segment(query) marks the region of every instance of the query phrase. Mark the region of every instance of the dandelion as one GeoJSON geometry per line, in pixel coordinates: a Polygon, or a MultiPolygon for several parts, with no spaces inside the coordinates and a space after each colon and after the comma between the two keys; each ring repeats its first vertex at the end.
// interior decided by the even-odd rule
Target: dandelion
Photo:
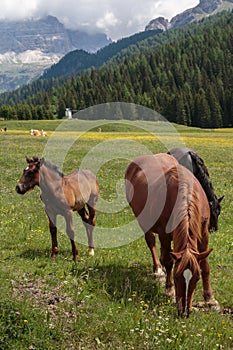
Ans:
{"type": "Polygon", "coordinates": [[[24,319],[24,323],[28,323],[28,320],[24,319]]]}

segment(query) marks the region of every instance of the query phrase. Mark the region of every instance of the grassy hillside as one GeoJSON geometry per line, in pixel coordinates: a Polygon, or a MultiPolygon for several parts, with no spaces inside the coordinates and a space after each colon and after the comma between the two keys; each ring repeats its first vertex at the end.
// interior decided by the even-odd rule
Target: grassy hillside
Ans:
{"type": "MultiPolygon", "coordinates": [[[[77,242],[79,249],[80,260],[73,264],[70,243],[61,225],[58,236],[60,251],[56,261],[50,261],[50,237],[47,220],[39,195],[39,188],[20,197],[15,191],[15,186],[25,166],[25,155],[43,155],[54,130],[59,126],[59,121],[29,121],[21,122],[13,121],[8,123],[8,132],[0,134],[1,142],[1,228],[0,243],[1,247],[0,268],[0,349],[9,350],[41,349],[42,350],[57,349],[61,350],[126,349],[190,349],[194,350],[229,349],[233,347],[232,327],[233,295],[232,273],[233,265],[232,220],[233,210],[232,155],[233,137],[233,129],[205,130],[174,125],[178,131],[173,133],[162,130],[161,124],[150,122],[140,130],[137,124],[135,129],[121,121],[114,125],[110,123],[103,125],[103,121],[97,121],[96,128],[86,132],[81,137],[81,131],[90,129],[91,121],[77,121],[77,130],[72,125],[54,135],[58,140],[56,157],[70,139],[75,141],[67,152],[63,166],[64,173],[80,166],[82,162],[103,147],[108,157],[97,172],[102,198],[106,200],[110,209],[117,200],[122,206],[119,211],[108,212],[98,210],[95,238],[96,248],[94,257],[88,257],[84,230],[77,217],[75,221],[77,242]],[[132,154],[135,148],[154,153],[167,151],[166,144],[175,144],[179,136],[187,147],[193,147],[204,160],[208,168],[217,196],[225,195],[219,222],[219,232],[211,233],[209,247],[215,248],[209,257],[211,272],[211,282],[216,298],[222,306],[222,313],[218,314],[205,308],[202,303],[202,287],[199,281],[194,297],[195,309],[189,319],[178,319],[175,305],[165,297],[163,287],[156,283],[152,276],[152,263],[150,253],[139,228],[129,229],[124,232],[124,238],[132,237],[130,243],[116,247],[120,238],[113,233],[112,228],[118,228],[133,220],[132,212],[125,204],[119,185],[129,160],[111,156],[110,150],[117,140],[124,146],[127,140],[131,140],[132,154]],[[49,131],[47,139],[29,136],[29,130],[35,127],[49,131]],[[103,248],[104,243],[98,233],[100,229],[106,229],[112,243],[111,247],[103,248]],[[144,129],[157,130],[157,137],[144,129]],[[98,132],[98,125],[102,127],[102,133],[98,132]]],[[[124,148],[119,147],[118,153],[123,154],[124,148]]],[[[5,127],[6,122],[0,122],[0,128],[5,127]]],[[[91,166],[98,160],[96,156],[91,166]]]]}

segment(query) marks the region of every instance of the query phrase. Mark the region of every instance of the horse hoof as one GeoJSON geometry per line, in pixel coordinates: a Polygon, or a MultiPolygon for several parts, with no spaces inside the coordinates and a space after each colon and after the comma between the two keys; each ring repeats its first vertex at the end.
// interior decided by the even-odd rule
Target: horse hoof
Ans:
{"type": "Polygon", "coordinates": [[[158,281],[160,283],[165,283],[166,281],[166,277],[164,272],[160,267],[154,274],[156,281],[158,281]]]}
{"type": "Polygon", "coordinates": [[[94,248],[89,248],[89,256],[94,256],[94,248]]]}
{"type": "Polygon", "coordinates": [[[175,302],[175,291],[174,287],[169,287],[171,288],[166,288],[166,295],[167,297],[172,299],[173,302],[175,302]]]}
{"type": "Polygon", "coordinates": [[[221,312],[221,308],[219,303],[213,298],[206,302],[207,305],[210,309],[220,313],[221,312]]]}

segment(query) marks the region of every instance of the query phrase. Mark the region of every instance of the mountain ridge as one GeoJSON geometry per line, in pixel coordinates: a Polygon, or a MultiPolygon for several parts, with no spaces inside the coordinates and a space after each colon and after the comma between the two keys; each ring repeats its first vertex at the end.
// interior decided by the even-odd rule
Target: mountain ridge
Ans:
{"type": "Polygon", "coordinates": [[[78,73],[83,70],[93,67],[98,68],[120,52],[125,49],[132,45],[136,45],[145,39],[146,39],[162,32],[158,29],[156,30],[140,32],[128,37],[121,39],[106,46],[102,48],[95,53],[89,53],[83,50],[75,50],[70,52],[66,55],[57,63],[48,68],[41,77],[42,79],[53,78],[57,78],[63,76],[70,76],[78,73]]]}
{"type": "MultiPolygon", "coordinates": [[[[64,31],[64,25],[59,22],[56,17],[48,16],[45,19],[35,20],[39,34],[45,24],[46,34],[44,38],[37,34],[36,38],[37,46],[33,45],[32,38],[28,35],[24,36],[19,34],[15,38],[9,30],[9,22],[0,20],[0,36],[6,40],[1,40],[0,45],[0,92],[11,91],[16,89],[21,86],[29,83],[41,77],[45,77],[49,71],[49,77],[53,77],[52,72],[58,70],[57,64],[63,66],[64,75],[68,75],[77,73],[92,66],[97,67],[104,63],[103,56],[100,60],[90,55],[95,51],[96,47],[95,38],[97,38],[101,48],[105,48],[112,41],[103,34],[98,34],[92,35],[87,33],[70,30],[64,31]],[[68,74],[64,67],[66,64],[66,55],[68,60],[72,57],[72,63],[74,66],[68,74]],[[85,49],[85,45],[90,42],[90,52],[85,49]],[[75,58],[74,50],[79,50],[80,54],[75,58]],[[25,47],[28,43],[31,45],[29,50],[25,47]],[[6,27],[1,27],[2,22],[6,27]],[[53,46],[56,41],[56,47],[53,46]],[[9,49],[9,42],[11,45],[9,49]]],[[[161,17],[151,21],[146,27],[145,31],[154,30],[166,31],[173,28],[181,27],[187,24],[225,9],[233,9],[233,0],[200,0],[200,3],[195,7],[187,10],[173,17],[171,21],[161,17]]],[[[29,21],[24,21],[19,24],[24,28],[28,26],[29,21]]],[[[55,77],[62,75],[56,73],[55,77]]]]}
{"type": "Polygon", "coordinates": [[[86,51],[94,52],[112,42],[105,34],[98,33],[90,34],[77,30],[66,29],[62,23],[54,16],[49,16],[39,19],[32,19],[20,21],[16,21],[0,20],[0,34],[1,38],[0,45],[0,63],[1,67],[0,80],[0,91],[14,90],[19,86],[27,83],[40,76],[44,70],[60,60],[67,53],[76,49],[82,49],[86,51]]]}
{"type": "MultiPolygon", "coordinates": [[[[201,20],[201,19],[215,14],[215,12],[220,11],[227,9],[233,9],[233,0],[200,0],[199,4],[193,8],[188,9],[172,18],[171,21],[163,17],[159,17],[156,19],[151,21],[149,25],[145,29],[144,33],[151,31],[156,32],[157,31],[164,32],[171,29],[175,29],[189,24],[195,21],[201,20]]],[[[63,57],[60,61],[53,64],[42,76],[42,78],[54,78],[64,76],[68,76],[79,72],[83,69],[86,69],[92,67],[98,67],[107,62],[98,58],[100,51],[108,50],[109,46],[116,44],[114,42],[108,46],[101,49],[95,55],[91,57],[90,54],[76,51],[71,52],[63,57]]],[[[122,41],[126,40],[128,38],[123,38],[122,41]]],[[[134,36],[128,37],[130,38],[134,36]]],[[[133,35],[136,36],[137,34],[133,35]]]]}
{"type": "Polygon", "coordinates": [[[170,21],[163,17],[159,17],[151,20],[145,28],[145,30],[151,30],[160,29],[164,31],[169,30],[167,29],[172,29],[186,25],[195,21],[199,21],[204,17],[215,14],[218,11],[225,10],[229,9],[229,10],[233,9],[233,0],[200,0],[199,4],[192,8],[188,9],[177,15],[173,17],[170,21]]]}

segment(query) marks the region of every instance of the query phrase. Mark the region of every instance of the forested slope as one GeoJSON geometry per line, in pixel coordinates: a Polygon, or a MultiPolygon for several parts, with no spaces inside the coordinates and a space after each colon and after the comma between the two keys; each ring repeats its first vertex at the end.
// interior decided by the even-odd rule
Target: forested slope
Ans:
{"type": "Polygon", "coordinates": [[[127,48],[132,45],[136,45],[147,38],[154,36],[162,32],[161,30],[152,30],[138,33],[126,38],[114,42],[99,50],[95,53],[89,53],[83,50],[75,50],[70,52],[66,55],[56,64],[55,64],[43,74],[42,79],[55,78],[70,76],[74,75],[86,69],[93,67],[99,67],[123,50],[127,48]]]}

